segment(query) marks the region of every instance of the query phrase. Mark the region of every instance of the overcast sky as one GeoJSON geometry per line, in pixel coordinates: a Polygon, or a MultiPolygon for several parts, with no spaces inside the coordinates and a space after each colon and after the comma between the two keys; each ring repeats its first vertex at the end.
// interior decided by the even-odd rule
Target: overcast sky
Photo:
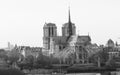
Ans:
{"type": "Polygon", "coordinates": [[[90,35],[92,40],[92,43],[102,44],[106,44],[107,40],[110,38],[114,40],[114,41],[118,41],[119,44],[120,42],[120,0],[0,0],[0,48],[3,47],[7,47],[7,42],[12,42],[10,43],[20,45],[35,46],[42,46],[43,31],[43,27],[45,22],[49,23],[50,22],[55,23],[58,28],[58,34],[61,35],[61,28],[64,23],[68,22],[68,8],[70,4],[71,14],[71,19],[73,23],[75,23],[77,30],[76,29],[77,34],[82,35],[90,35]],[[79,34],[78,32],[79,30],[79,34]]]}

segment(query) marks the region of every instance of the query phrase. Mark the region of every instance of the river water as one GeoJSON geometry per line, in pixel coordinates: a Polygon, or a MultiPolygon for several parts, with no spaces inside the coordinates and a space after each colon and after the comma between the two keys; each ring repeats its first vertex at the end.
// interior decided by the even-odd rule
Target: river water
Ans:
{"type": "Polygon", "coordinates": [[[33,74],[35,73],[25,74],[26,75],[120,75],[120,71],[111,71],[113,72],[109,72],[97,73],[75,73],[65,74],[61,73],[63,74],[60,73],[54,74],[35,74],[37,73],[33,74]]]}
{"type": "Polygon", "coordinates": [[[65,74],[68,75],[102,75],[99,73],[72,73],[70,74],[65,74]]]}
{"type": "Polygon", "coordinates": [[[76,73],[64,74],[67,75],[120,75],[120,71],[113,71],[111,72],[98,73],[76,73]]]}

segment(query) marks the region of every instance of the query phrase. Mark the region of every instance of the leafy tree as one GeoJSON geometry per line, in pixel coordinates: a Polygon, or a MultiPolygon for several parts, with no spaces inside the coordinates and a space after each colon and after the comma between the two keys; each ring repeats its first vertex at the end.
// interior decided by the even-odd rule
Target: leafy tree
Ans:
{"type": "Polygon", "coordinates": [[[51,64],[59,64],[60,62],[58,58],[51,57],[50,60],[51,64]]]}
{"type": "Polygon", "coordinates": [[[39,54],[38,58],[37,56],[35,63],[36,61],[36,65],[39,65],[39,68],[46,68],[50,66],[51,62],[51,58],[42,54],[39,54]]]}
{"type": "Polygon", "coordinates": [[[90,62],[94,63],[100,66],[105,66],[105,64],[108,60],[109,56],[108,58],[108,54],[107,51],[103,50],[100,50],[100,51],[94,54],[89,58],[90,62]]]}
{"type": "Polygon", "coordinates": [[[30,56],[25,57],[23,61],[19,62],[18,65],[21,69],[30,69],[31,70],[33,68],[34,58],[32,55],[28,55],[30,56]]]}
{"type": "Polygon", "coordinates": [[[8,55],[9,64],[11,65],[19,60],[21,54],[16,50],[11,50],[13,51],[8,52],[7,57],[8,55]]]}
{"type": "Polygon", "coordinates": [[[0,58],[4,59],[6,62],[8,59],[7,52],[3,49],[0,49],[0,58]]]}
{"type": "Polygon", "coordinates": [[[110,59],[106,64],[106,67],[115,67],[116,65],[116,64],[114,59],[110,59]]]}
{"type": "Polygon", "coordinates": [[[102,64],[103,63],[107,62],[109,58],[108,53],[107,51],[103,50],[99,52],[99,56],[101,59],[102,64]]]}

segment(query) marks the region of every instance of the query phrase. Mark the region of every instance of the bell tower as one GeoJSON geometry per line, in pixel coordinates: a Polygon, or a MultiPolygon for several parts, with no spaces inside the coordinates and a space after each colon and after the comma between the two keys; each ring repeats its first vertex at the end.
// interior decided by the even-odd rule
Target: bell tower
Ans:
{"type": "Polygon", "coordinates": [[[43,28],[43,47],[48,50],[50,49],[50,38],[52,37],[56,37],[57,35],[57,28],[55,24],[53,23],[45,23],[44,27],[43,28]]]}

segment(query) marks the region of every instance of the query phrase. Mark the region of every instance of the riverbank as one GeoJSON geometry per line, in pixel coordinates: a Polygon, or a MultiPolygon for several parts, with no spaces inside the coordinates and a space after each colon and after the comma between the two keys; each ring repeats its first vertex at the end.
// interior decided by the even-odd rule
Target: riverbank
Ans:
{"type": "Polygon", "coordinates": [[[0,70],[0,75],[25,75],[23,72],[17,69],[13,68],[3,68],[1,69],[0,70]]]}

